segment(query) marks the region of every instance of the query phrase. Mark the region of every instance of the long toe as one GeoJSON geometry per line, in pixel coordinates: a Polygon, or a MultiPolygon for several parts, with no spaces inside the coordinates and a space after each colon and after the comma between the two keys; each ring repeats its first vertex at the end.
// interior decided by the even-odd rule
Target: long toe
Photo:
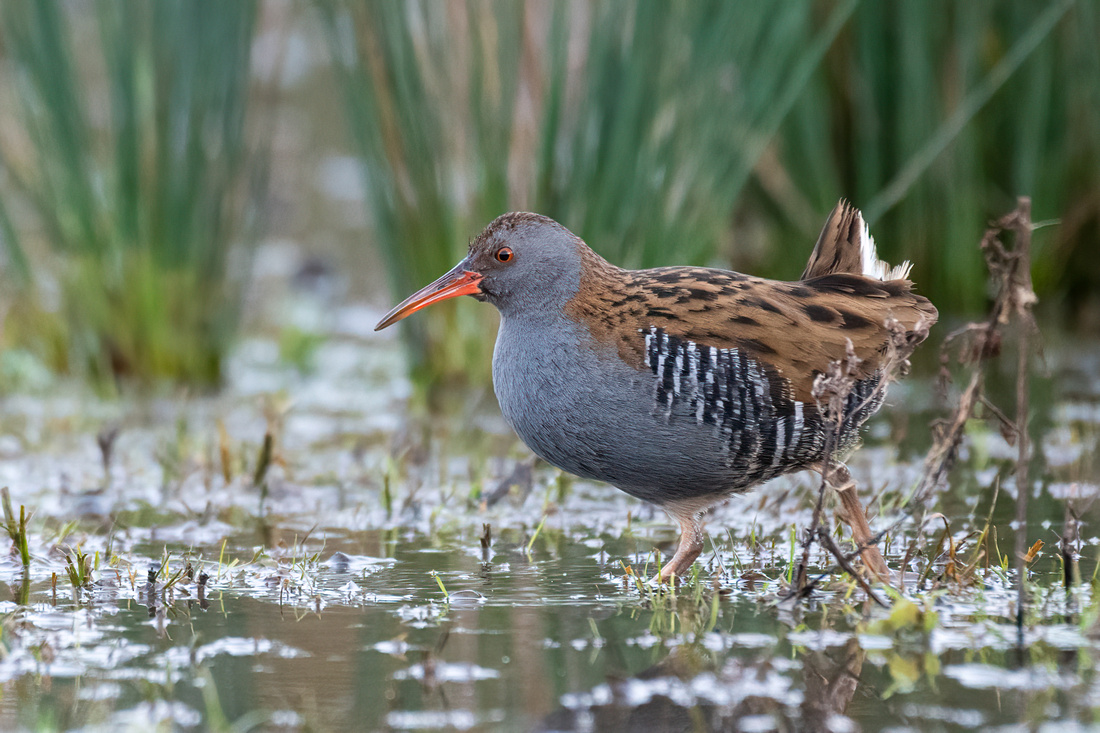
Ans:
{"type": "Polygon", "coordinates": [[[853,540],[860,549],[860,555],[869,572],[882,582],[889,585],[891,581],[890,571],[878,548],[872,541],[874,536],[866,518],[865,510],[857,496],[854,483],[837,490],[843,510],[840,514],[843,521],[848,524],[852,532],[853,540]]]}
{"type": "Polygon", "coordinates": [[[678,578],[683,578],[689,573],[692,566],[701,552],[701,549],[688,553],[683,553],[678,549],[677,554],[660,570],[659,581],[663,583],[669,582],[674,576],[678,578]]]}
{"type": "Polygon", "coordinates": [[[674,557],[660,570],[659,581],[663,583],[668,581],[674,576],[682,579],[689,573],[692,566],[701,553],[704,546],[702,525],[697,514],[680,517],[682,534],[674,557]]]}

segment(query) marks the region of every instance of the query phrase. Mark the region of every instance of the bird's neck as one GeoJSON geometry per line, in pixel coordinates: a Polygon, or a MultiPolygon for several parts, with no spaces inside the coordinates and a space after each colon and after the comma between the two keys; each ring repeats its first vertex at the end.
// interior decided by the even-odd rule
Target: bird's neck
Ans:
{"type": "Polygon", "coordinates": [[[576,293],[565,305],[563,312],[567,319],[576,324],[580,324],[589,335],[593,342],[605,347],[610,346],[617,348],[622,335],[619,332],[626,316],[636,311],[640,304],[636,287],[631,281],[631,271],[613,265],[589,250],[583,261],[582,274],[576,293]]]}
{"type": "Polygon", "coordinates": [[[622,270],[609,263],[586,246],[580,243],[579,252],[579,262],[560,270],[548,270],[540,277],[526,281],[521,288],[506,293],[493,301],[504,319],[533,326],[552,327],[558,320],[576,318],[576,304],[596,301],[599,295],[615,289],[617,283],[621,281],[622,270]]]}
{"type": "MultiPolygon", "coordinates": [[[[594,324],[593,318],[607,317],[600,309],[605,308],[609,298],[614,300],[624,287],[624,272],[584,246],[581,255],[581,266],[574,274],[562,273],[552,286],[528,290],[527,294],[537,292],[537,298],[510,297],[504,307],[497,305],[502,318],[497,342],[498,358],[502,347],[506,353],[513,348],[522,349],[523,355],[513,354],[508,358],[544,360],[565,364],[580,350],[587,352],[604,352],[609,340],[596,337],[607,329],[594,324]]],[[[543,361],[544,368],[549,367],[547,361],[543,361]]]]}

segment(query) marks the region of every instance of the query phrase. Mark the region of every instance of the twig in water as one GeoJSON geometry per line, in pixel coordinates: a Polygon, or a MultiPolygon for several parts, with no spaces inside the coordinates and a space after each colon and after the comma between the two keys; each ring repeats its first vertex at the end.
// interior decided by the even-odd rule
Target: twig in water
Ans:
{"type": "Polygon", "coordinates": [[[269,429],[265,433],[253,477],[252,484],[254,488],[261,485],[270,466],[273,452],[274,438],[272,431],[269,429]]]}
{"type": "Polygon", "coordinates": [[[1017,497],[1017,570],[1019,578],[1017,620],[1021,638],[1026,596],[1026,584],[1027,512],[1029,441],[1027,431],[1028,394],[1027,369],[1031,350],[1030,335],[1039,333],[1031,310],[1037,301],[1032,289],[1030,273],[1030,235],[1033,228],[1030,219],[1030,199],[1021,196],[1014,211],[991,225],[982,238],[981,244],[996,296],[985,321],[969,324],[949,334],[941,347],[941,378],[945,384],[950,380],[948,365],[953,347],[957,350],[957,361],[971,367],[970,377],[951,416],[935,425],[933,446],[927,454],[921,478],[902,504],[911,508],[877,536],[892,531],[924,510],[932,494],[944,483],[957,458],[968,421],[980,403],[999,421],[1006,438],[1018,448],[1016,471],[1017,497]],[[1004,327],[1011,322],[1017,323],[1020,333],[1017,367],[1016,416],[1011,421],[1004,412],[993,407],[983,394],[985,362],[1001,354],[1004,327]],[[1014,232],[1014,247],[1008,250],[998,238],[1006,231],[1014,232]]]}
{"type": "Polygon", "coordinates": [[[818,526],[818,540],[822,547],[832,554],[841,568],[854,578],[870,599],[883,608],[888,606],[873,591],[863,576],[854,570],[850,563],[850,557],[844,555],[840,550],[825,527],[818,526]]]}
{"type": "Polygon", "coordinates": [[[811,547],[820,527],[826,489],[830,482],[831,475],[836,468],[833,457],[842,427],[846,403],[858,377],[858,371],[861,361],[855,354],[852,342],[848,339],[846,359],[832,362],[824,374],[818,376],[813,388],[813,395],[829,429],[826,433],[821,470],[821,480],[810,526],[807,530],[802,545],[802,554],[792,589],[801,591],[805,583],[811,547]]]}
{"type": "Polygon", "coordinates": [[[223,479],[226,486],[232,483],[233,477],[233,469],[232,454],[230,444],[230,440],[223,420],[219,419],[217,424],[219,451],[219,455],[223,479]]]}
{"type": "Polygon", "coordinates": [[[480,543],[483,563],[488,563],[491,557],[492,535],[491,525],[488,523],[483,523],[483,532],[480,538],[480,543]]]}
{"type": "Polygon", "coordinates": [[[1013,316],[1020,323],[1017,365],[1015,430],[1018,448],[1016,471],[1017,505],[1016,520],[1016,546],[1018,581],[1017,616],[1018,644],[1023,646],[1023,626],[1026,601],[1026,566],[1024,556],[1027,545],[1027,501],[1030,488],[1028,480],[1030,441],[1027,426],[1029,403],[1028,364],[1030,356],[1028,336],[1038,330],[1032,311],[1037,299],[1032,287],[1030,247],[1031,243],[1031,202],[1029,197],[1019,197],[1015,211],[1004,217],[987,231],[982,243],[991,269],[1000,281],[997,302],[1002,304],[997,323],[1006,324],[1013,316]],[[1014,230],[1014,247],[1010,252],[997,239],[1002,232],[1014,230]]]}
{"type": "Polygon", "coordinates": [[[103,427],[96,436],[97,444],[101,453],[101,458],[104,475],[104,485],[110,485],[110,472],[114,447],[121,429],[118,423],[103,427]]]}
{"type": "Polygon", "coordinates": [[[858,419],[864,409],[881,401],[888,384],[909,371],[909,358],[918,344],[927,338],[931,324],[923,319],[910,329],[891,317],[884,324],[890,336],[883,365],[876,376],[877,380],[870,392],[854,407],[848,407],[848,400],[859,378],[860,359],[856,356],[852,343],[848,340],[846,358],[831,363],[825,374],[818,376],[813,391],[818,407],[830,428],[827,432],[820,471],[822,478],[810,526],[804,537],[801,556],[791,593],[802,594],[812,544],[820,526],[826,486],[831,484],[836,490],[844,511],[843,517],[851,528],[857,551],[872,574],[885,583],[890,583],[889,569],[876,545],[886,532],[873,536],[848,469],[833,460],[840,435],[850,427],[850,422],[858,419]]]}
{"type": "Polygon", "coordinates": [[[1063,528],[1060,545],[1063,561],[1064,584],[1066,589],[1069,590],[1080,582],[1079,559],[1079,518],[1072,499],[1066,502],[1063,528]]]}

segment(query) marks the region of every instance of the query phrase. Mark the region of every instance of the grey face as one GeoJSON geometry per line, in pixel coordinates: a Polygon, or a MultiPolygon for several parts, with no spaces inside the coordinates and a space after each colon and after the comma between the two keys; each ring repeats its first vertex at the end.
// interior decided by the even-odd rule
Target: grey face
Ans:
{"type": "Polygon", "coordinates": [[[493,303],[505,316],[521,313],[536,313],[563,306],[577,291],[580,279],[582,242],[570,231],[547,217],[526,213],[512,213],[501,216],[487,227],[472,244],[462,267],[481,275],[480,292],[473,297],[493,303]]]}
{"type": "Polygon", "coordinates": [[[424,307],[458,295],[470,295],[495,305],[504,317],[522,314],[526,319],[541,320],[561,314],[561,309],[576,293],[580,283],[582,242],[568,230],[547,217],[528,213],[512,213],[501,216],[488,226],[471,245],[467,257],[454,268],[434,282],[405,299],[381,320],[374,330],[380,330],[424,307]]]}

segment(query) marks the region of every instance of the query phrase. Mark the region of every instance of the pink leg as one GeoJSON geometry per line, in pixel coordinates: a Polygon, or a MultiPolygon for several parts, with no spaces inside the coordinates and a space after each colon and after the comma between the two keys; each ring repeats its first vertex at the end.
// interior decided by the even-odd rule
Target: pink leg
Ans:
{"type": "Polygon", "coordinates": [[[704,548],[704,535],[702,517],[709,503],[695,502],[673,502],[664,506],[665,510],[680,523],[681,535],[676,552],[671,560],[661,569],[658,579],[661,583],[668,582],[672,576],[683,578],[689,573],[692,566],[704,548]]]}
{"type": "MultiPolygon", "coordinates": [[[[877,547],[871,541],[874,535],[867,519],[865,510],[858,497],[855,483],[846,467],[842,464],[835,464],[830,473],[828,485],[836,491],[841,504],[841,510],[837,514],[851,529],[853,540],[857,546],[863,547],[860,554],[865,566],[871,574],[884,583],[890,584],[890,572],[883,557],[877,547]]],[[[822,466],[815,466],[814,469],[821,473],[822,466]]]]}

